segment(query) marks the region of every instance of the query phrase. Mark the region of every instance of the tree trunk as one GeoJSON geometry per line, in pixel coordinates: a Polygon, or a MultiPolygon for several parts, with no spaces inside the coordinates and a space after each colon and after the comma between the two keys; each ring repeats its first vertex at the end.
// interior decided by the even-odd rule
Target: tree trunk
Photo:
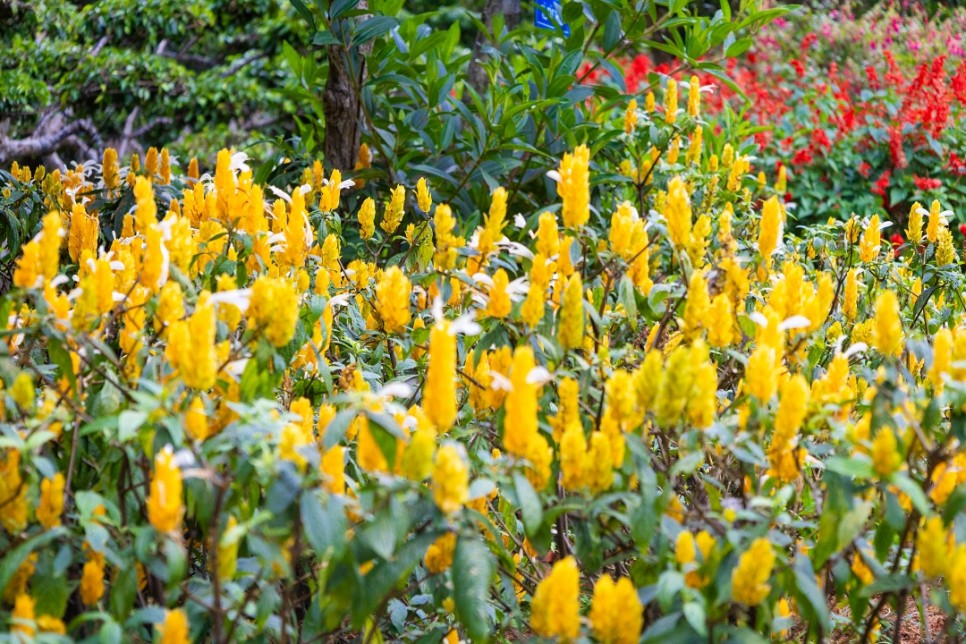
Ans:
{"type": "MultiPolygon", "coordinates": [[[[505,25],[507,30],[512,30],[519,24],[521,13],[521,0],[487,0],[482,13],[482,21],[486,26],[488,30],[492,30],[493,17],[501,13],[504,17],[505,25]]],[[[488,38],[486,32],[480,31],[477,35],[473,49],[473,55],[467,71],[467,81],[478,93],[482,93],[488,86],[489,80],[483,65],[485,58],[483,50],[488,38]]]]}
{"type": "MultiPolygon", "coordinates": [[[[326,162],[333,168],[344,172],[353,170],[361,140],[362,120],[361,90],[366,74],[366,56],[371,48],[371,44],[347,50],[340,45],[328,45],[329,70],[323,93],[323,105],[325,117],[324,152],[326,162]]],[[[368,9],[368,0],[360,0],[357,7],[361,9],[368,9]]],[[[368,17],[363,15],[355,19],[361,22],[368,17]]]]}

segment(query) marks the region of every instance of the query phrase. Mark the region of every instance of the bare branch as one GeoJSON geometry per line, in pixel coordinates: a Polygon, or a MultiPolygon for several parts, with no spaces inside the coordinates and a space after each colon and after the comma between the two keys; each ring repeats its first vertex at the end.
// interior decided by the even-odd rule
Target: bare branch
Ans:
{"type": "Polygon", "coordinates": [[[154,128],[164,125],[170,125],[174,123],[173,119],[169,117],[156,117],[132,132],[131,134],[131,138],[138,139],[146,134],[154,128]]]}
{"type": "Polygon", "coordinates": [[[33,136],[21,139],[11,139],[0,133],[0,165],[5,165],[11,161],[20,158],[42,157],[57,151],[64,147],[69,146],[77,147],[83,154],[90,154],[96,158],[96,151],[102,149],[103,141],[97,129],[89,119],[78,119],[67,124],[52,134],[33,136]],[[91,143],[90,147],[75,135],[79,133],[86,134],[91,143]]]}
{"type": "Polygon", "coordinates": [[[260,59],[268,56],[267,52],[262,52],[252,51],[247,55],[240,58],[233,62],[226,70],[221,73],[221,78],[228,78],[237,73],[246,66],[260,59]]]}

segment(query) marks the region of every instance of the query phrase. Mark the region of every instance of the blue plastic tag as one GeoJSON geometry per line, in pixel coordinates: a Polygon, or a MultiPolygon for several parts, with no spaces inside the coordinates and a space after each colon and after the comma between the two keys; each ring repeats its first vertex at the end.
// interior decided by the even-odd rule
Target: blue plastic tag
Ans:
{"type": "MultiPolygon", "coordinates": [[[[556,30],[556,25],[562,23],[561,8],[561,3],[557,0],[535,0],[535,25],[539,28],[551,29],[556,30]]],[[[569,25],[562,24],[562,28],[565,36],[569,37],[570,33],[569,25]]]]}

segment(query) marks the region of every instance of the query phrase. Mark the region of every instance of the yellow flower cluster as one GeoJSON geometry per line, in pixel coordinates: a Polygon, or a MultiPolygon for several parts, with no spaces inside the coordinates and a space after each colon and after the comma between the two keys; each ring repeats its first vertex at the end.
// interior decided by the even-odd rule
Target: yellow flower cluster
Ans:
{"type": "MultiPolygon", "coordinates": [[[[678,84],[670,78],[659,114],[653,94],[613,115],[627,159],[594,155],[603,175],[632,177],[591,191],[590,146],[577,146],[550,172],[559,198],[534,213],[515,190],[493,187],[476,226],[467,226],[462,202],[434,203],[430,182],[380,187],[311,165],[301,186],[259,187],[243,155],[221,151],[213,173],[201,175],[196,161],[179,177],[165,149],[121,168],[115,151],[105,152],[100,180],[89,170],[30,174],[55,204],[16,258],[0,348],[0,518],[2,546],[49,534],[71,548],[72,611],[99,610],[114,585],[144,582],[143,603],[187,599],[154,626],[161,641],[188,642],[200,587],[239,622],[237,637],[258,637],[245,594],[312,575],[330,628],[352,623],[372,635],[387,622],[374,615],[359,616],[326,594],[356,597],[375,574],[386,588],[416,588],[442,605],[425,613],[440,629],[473,628],[467,606],[445,608],[444,595],[465,601],[462,553],[473,552],[485,570],[499,560],[500,575],[487,575],[484,614],[511,623],[503,591],[489,582],[505,576],[535,635],[566,641],[637,642],[646,615],[710,606],[737,628],[769,628],[749,619],[790,615],[800,576],[773,574],[787,558],[810,558],[820,579],[845,560],[857,585],[873,583],[881,549],[873,523],[908,517],[908,539],[883,544],[900,555],[958,611],[966,611],[966,547],[946,512],[966,481],[966,450],[957,428],[966,404],[966,324],[955,252],[942,208],[913,208],[906,223],[909,240],[933,249],[884,252],[881,215],[799,230],[786,221],[785,174],[772,187],[731,144],[712,150],[702,137],[699,81],[692,77],[678,108],[678,84]],[[109,236],[98,228],[104,202],[85,196],[94,191],[132,205],[109,236]],[[663,577],[675,598],[643,604],[637,586],[663,577]],[[859,534],[847,544],[826,535],[847,520],[859,534]],[[596,564],[584,555],[588,543],[607,556],[596,564]],[[667,144],[649,140],[651,127],[665,128],[667,144]],[[730,577],[730,596],[714,579],[730,577]]],[[[72,615],[35,615],[37,575],[47,575],[55,552],[41,549],[13,565],[2,603],[24,635],[66,628],[72,615]]]]}

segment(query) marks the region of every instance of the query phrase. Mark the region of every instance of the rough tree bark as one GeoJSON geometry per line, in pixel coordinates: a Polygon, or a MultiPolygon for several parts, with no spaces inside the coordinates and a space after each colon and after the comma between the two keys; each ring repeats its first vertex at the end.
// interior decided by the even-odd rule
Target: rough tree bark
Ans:
{"type": "MultiPolygon", "coordinates": [[[[521,0],[487,0],[482,13],[482,21],[486,26],[488,30],[492,30],[493,18],[501,13],[504,17],[505,25],[508,30],[514,29],[519,23],[521,15],[521,0]]],[[[473,55],[467,71],[467,81],[478,93],[482,93],[488,86],[489,79],[483,66],[486,57],[483,51],[488,39],[487,32],[481,31],[477,34],[473,49],[473,55]]]]}
{"type": "MultiPolygon", "coordinates": [[[[323,106],[325,118],[325,138],[323,148],[326,161],[333,168],[345,172],[354,168],[361,140],[362,120],[361,90],[366,76],[366,57],[371,49],[371,43],[360,47],[347,49],[340,45],[329,45],[327,49],[329,68],[323,94],[323,106]]],[[[356,8],[368,9],[368,0],[360,0],[356,8]]],[[[367,16],[363,15],[355,19],[362,22],[367,16]]]]}

